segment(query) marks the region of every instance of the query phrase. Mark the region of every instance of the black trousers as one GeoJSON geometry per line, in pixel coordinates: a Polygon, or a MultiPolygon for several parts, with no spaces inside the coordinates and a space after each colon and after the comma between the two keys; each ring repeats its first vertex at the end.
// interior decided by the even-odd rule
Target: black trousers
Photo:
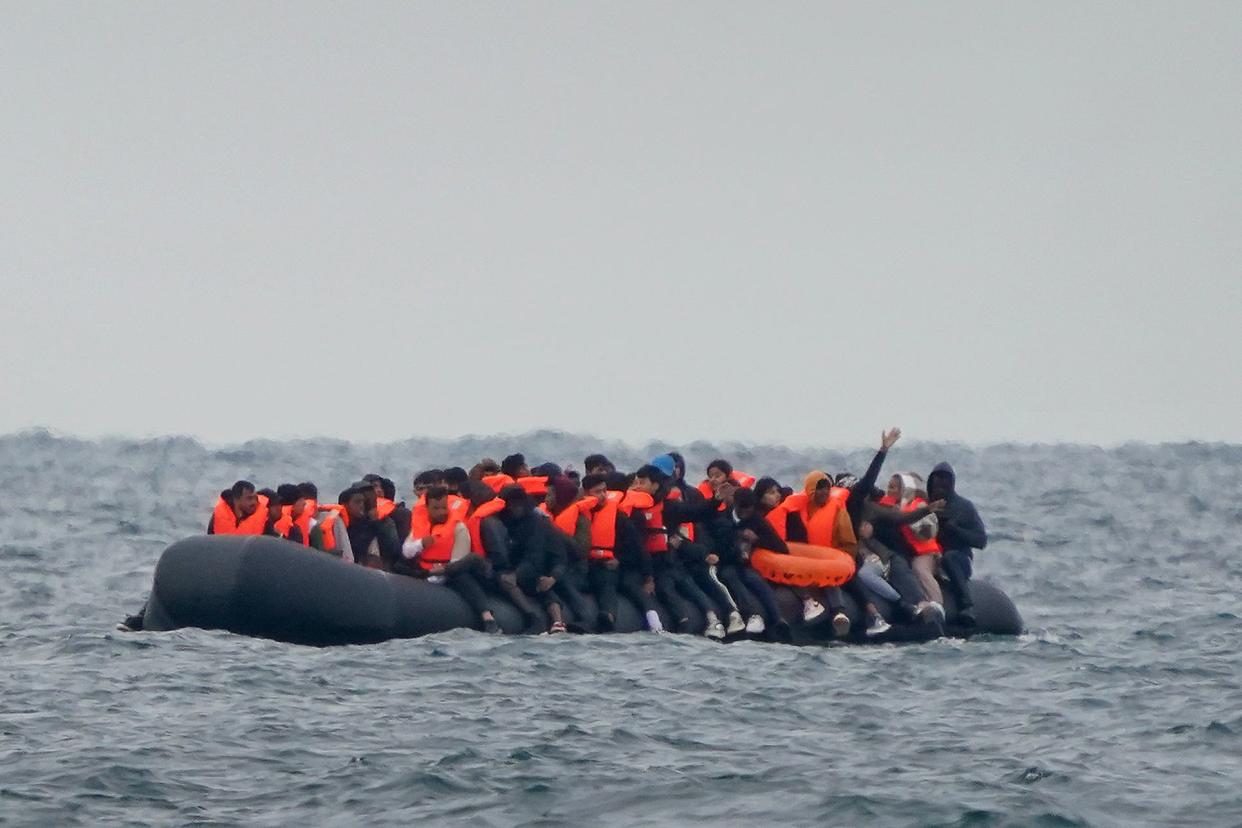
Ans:
{"type": "Polygon", "coordinates": [[[774,591],[768,582],[746,563],[722,567],[718,569],[718,575],[738,602],[740,610],[747,616],[761,614],[768,624],[774,624],[782,620],[774,591]]]}
{"type": "Polygon", "coordinates": [[[715,611],[711,601],[694,582],[676,560],[672,551],[652,555],[653,573],[657,595],[665,608],[679,623],[689,618],[688,608],[683,597],[694,603],[703,613],[715,611]]]}
{"type": "Polygon", "coordinates": [[[640,572],[632,569],[627,569],[623,567],[620,571],[618,579],[619,592],[629,598],[642,613],[657,610],[657,605],[653,596],[648,594],[643,588],[643,578],[640,572]]]}
{"type": "Polygon", "coordinates": [[[619,570],[615,568],[609,568],[602,561],[590,565],[588,571],[588,580],[590,591],[595,597],[599,612],[607,614],[615,621],[618,613],[618,594],[619,570]]]}
{"type": "Polygon", "coordinates": [[[959,612],[971,608],[973,604],[969,588],[969,582],[972,575],[973,550],[969,548],[947,550],[942,554],[941,567],[947,578],[950,589],[956,601],[959,612]]]}
{"type": "Polygon", "coordinates": [[[561,601],[553,588],[540,592],[538,588],[538,579],[545,574],[524,562],[517,567],[515,571],[518,584],[527,595],[532,597],[546,608],[556,605],[560,605],[561,601]]]}
{"type": "Polygon", "coordinates": [[[926,600],[926,596],[911,568],[909,558],[901,553],[894,553],[890,559],[888,580],[901,597],[902,603],[913,607],[926,600]]]}

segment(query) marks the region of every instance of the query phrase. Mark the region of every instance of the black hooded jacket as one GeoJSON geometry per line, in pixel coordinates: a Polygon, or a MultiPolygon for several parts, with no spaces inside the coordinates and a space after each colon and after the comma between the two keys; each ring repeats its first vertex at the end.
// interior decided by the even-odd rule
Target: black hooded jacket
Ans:
{"type": "Polygon", "coordinates": [[[956,475],[949,462],[941,462],[935,466],[927,480],[927,486],[930,492],[934,480],[942,479],[946,482],[945,509],[938,515],[939,523],[938,541],[944,550],[957,549],[984,549],[987,544],[987,534],[983,523],[973,503],[968,499],[956,493],[956,475]]]}

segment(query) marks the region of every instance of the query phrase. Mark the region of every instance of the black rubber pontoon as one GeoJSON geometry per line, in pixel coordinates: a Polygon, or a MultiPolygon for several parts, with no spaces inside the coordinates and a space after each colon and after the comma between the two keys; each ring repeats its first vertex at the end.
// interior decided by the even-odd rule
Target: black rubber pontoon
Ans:
{"type": "MultiPolygon", "coordinates": [[[[144,629],[158,631],[189,627],[227,630],[235,633],[306,645],[369,644],[396,638],[411,638],[458,628],[479,628],[480,624],[464,601],[449,587],[344,563],[330,555],[276,538],[260,536],[195,536],[170,545],[158,561],[144,629]]],[[[1022,620],[1013,603],[1001,590],[987,582],[970,581],[978,624],[970,633],[1017,635],[1023,630],[1022,620]]],[[[783,616],[791,622],[794,644],[824,643],[832,639],[829,624],[803,625],[799,617],[799,602],[789,589],[777,588],[783,616]]],[[[927,641],[942,634],[936,625],[894,624],[890,632],[877,638],[853,637],[857,642],[927,641]]],[[[521,615],[507,600],[489,595],[493,612],[505,633],[519,633],[525,626],[521,615]]],[[[635,632],[644,628],[641,616],[630,602],[620,596],[616,632],[635,632]]],[[[858,629],[859,608],[845,595],[846,609],[858,629]]],[[[950,595],[945,596],[950,620],[955,614],[950,595]]],[[[892,622],[892,608],[880,603],[882,613],[892,622]]],[[[966,635],[967,631],[949,626],[947,635],[966,635]]],[[[691,618],[695,629],[702,629],[702,616],[691,618]]]]}

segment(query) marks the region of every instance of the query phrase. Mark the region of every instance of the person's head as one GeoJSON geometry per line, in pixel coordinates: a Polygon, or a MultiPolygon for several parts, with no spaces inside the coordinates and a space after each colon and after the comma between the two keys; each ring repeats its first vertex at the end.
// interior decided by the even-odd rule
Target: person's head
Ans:
{"type": "Polygon", "coordinates": [[[295,504],[299,498],[299,492],[297,484],[285,483],[278,486],[276,492],[276,503],[281,506],[291,506],[295,504]]]}
{"type": "Polygon", "coordinates": [[[530,476],[530,470],[523,454],[519,453],[515,453],[508,456],[503,459],[500,465],[500,472],[509,476],[515,479],[530,476]]]}
{"type": "Polygon", "coordinates": [[[362,480],[372,486],[375,498],[384,497],[383,476],[371,473],[363,476],[362,480]]]}
{"type": "Polygon", "coordinates": [[[436,474],[436,470],[426,470],[418,473],[413,480],[413,490],[416,498],[421,498],[429,488],[435,485],[436,474]]]}
{"type": "Polygon", "coordinates": [[[762,506],[770,509],[780,504],[785,499],[778,481],[771,477],[763,477],[758,480],[753,491],[762,506]]]}
{"type": "Polygon", "coordinates": [[[758,502],[758,498],[754,490],[743,488],[739,488],[733,494],[733,510],[739,520],[745,520],[751,517],[755,514],[758,502]]]}
{"type": "Polygon", "coordinates": [[[804,482],[804,491],[810,498],[812,503],[818,507],[823,506],[828,502],[833,480],[825,472],[816,470],[808,474],[804,482]]]}
{"type": "Polygon", "coordinates": [[[464,485],[469,479],[469,475],[463,467],[449,467],[444,470],[445,487],[452,493],[461,495],[464,485]]]}
{"type": "Polygon", "coordinates": [[[666,474],[657,467],[651,464],[645,464],[635,472],[635,478],[631,488],[653,496],[659,491],[662,484],[669,479],[666,474]]]}
{"type": "Polygon", "coordinates": [[[940,500],[946,500],[954,494],[956,480],[954,470],[948,462],[942,462],[935,467],[927,479],[927,490],[928,498],[933,501],[940,500]]]}
{"type": "Polygon", "coordinates": [[[708,481],[713,491],[717,490],[721,485],[730,480],[734,470],[732,466],[728,461],[721,459],[715,459],[708,464],[706,471],[708,481]]]}
{"type": "Polygon", "coordinates": [[[499,497],[505,501],[504,515],[511,519],[521,519],[527,516],[533,510],[533,504],[530,497],[520,485],[512,484],[506,486],[500,490],[499,497]]]}
{"type": "Polygon", "coordinates": [[[607,489],[611,491],[618,491],[623,492],[628,490],[634,481],[634,475],[613,471],[604,474],[607,489]]]}
{"type": "Polygon", "coordinates": [[[902,490],[900,499],[903,504],[907,503],[917,498],[926,498],[927,494],[926,487],[922,477],[916,473],[910,472],[900,474],[902,490]]]}
{"type": "Polygon", "coordinates": [[[662,454],[652,459],[650,464],[660,470],[670,482],[676,482],[676,461],[671,454],[662,454]]]}
{"type": "Polygon", "coordinates": [[[556,463],[550,462],[545,462],[531,469],[531,476],[552,478],[563,475],[562,469],[556,463]]]}
{"type": "Polygon", "coordinates": [[[841,472],[836,476],[835,485],[838,487],[853,491],[858,482],[858,478],[850,472],[841,472]]]}
{"type": "Polygon", "coordinates": [[[575,470],[566,470],[563,475],[578,485],[581,485],[581,475],[575,470]]]}
{"type": "Polygon", "coordinates": [[[591,497],[602,498],[608,490],[606,475],[595,473],[585,475],[582,479],[582,490],[584,494],[591,497]]]}
{"type": "Polygon", "coordinates": [[[684,480],[686,465],[684,457],[680,452],[672,451],[667,454],[674,459],[674,472],[672,476],[675,483],[679,483],[684,480]]]}
{"type": "Polygon", "coordinates": [[[232,500],[232,504],[235,514],[241,519],[247,518],[255,513],[258,507],[258,497],[254,484],[245,480],[237,480],[230,489],[232,500]]]}
{"type": "Polygon", "coordinates": [[[367,494],[374,491],[369,484],[363,483],[361,484],[354,484],[341,492],[338,498],[339,504],[345,507],[346,513],[351,521],[363,519],[367,513],[367,494]]]}
{"type": "Polygon", "coordinates": [[[546,500],[549,510],[554,514],[558,514],[577,500],[578,496],[578,486],[563,475],[549,478],[546,500]]]}
{"type": "Polygon", "coordinates": [[[472,508],[476,508],[494,499],[496,493],[488,486],[479,481],[469,480],[461,486],[461,488],[458,493],[461,497],[467,498],[470,502],[472,508]]]}
{"type": "Polygon", "coordinates": [[[587,474],[605,474],[616,471],[614,464],[610,462],[606,456],[602,454],[592,454],[587,456],[584,460],[583,466],[587,474]]]}
{"type": "Polygon", "coordinates": [[[890,478],[887,485],[885,493],[887,497],[897,500],[901,499],[903,487],[902,476],[899,474],[893,474],[890,478]]]}
{"type": "Polygon", "coordinates": [[[425,493],[425,501],[429,520],[432,525],[440,525],[447,521],[449,514],[449,507],[448,500],[449,492],[446,487],[436,485],[428,488],[425,493]]]}
{"type": "Polygon", "coordinates": [[[318,490],[316,485],[312,482],[307,481],[297,484],[299,498],[305,500],[318,501],[318,490]]]}

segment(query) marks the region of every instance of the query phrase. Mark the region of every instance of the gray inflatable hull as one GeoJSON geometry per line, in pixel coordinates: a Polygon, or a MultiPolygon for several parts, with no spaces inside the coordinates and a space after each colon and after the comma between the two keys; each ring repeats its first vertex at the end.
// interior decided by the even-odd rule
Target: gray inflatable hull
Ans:
{"type": "MultiPolygon", "coordinates": [[[[195,536],[170,545],[158,561],[144,628],[156,631],[190,627],[217,629],[293,643],[320,646],[375,643],[396,638],[412,638],[458,628],[477,628],[481,625],[462,598],[449,588],[417,579],[341,563],[339,559],[275,537],[195,536]]],[[[1015,635],[1023,631],[1022,619],[1010,599],[991,583],[970,582],[978,624],[970,633],[1015,635]]],[[[801,625],[797,598],[786,588],[777,588],[783,616],[791,622],[794,644],[824,643],[832,639],[829,625],[801,625]]],[[[894,625],[891,632],[877,639],[855,635],[852,640],[877,642],[929,640],[943,634],[936,625],[894,625]]],[[[491,607],[505,633],[518,633],[525,627],[522,617],[508,601],[491,595],[491,607]]],[[[635,632],[645,627],[633,604],[620,597],[616,632],[635,632]]],[[[846,595],[847,611],[857,623],[860,611],[846,595]]],[[[966,631],[949,627],[945,633],[965,636],[966,631]]],[[[881,605],[881,611],[892,621],[892,608],[881,605]]],[[[692,619],[697,630],[702,628],[702,617],[692,619]]],[[[950,602],[949,617],[955,616],[950,602]]]]}

